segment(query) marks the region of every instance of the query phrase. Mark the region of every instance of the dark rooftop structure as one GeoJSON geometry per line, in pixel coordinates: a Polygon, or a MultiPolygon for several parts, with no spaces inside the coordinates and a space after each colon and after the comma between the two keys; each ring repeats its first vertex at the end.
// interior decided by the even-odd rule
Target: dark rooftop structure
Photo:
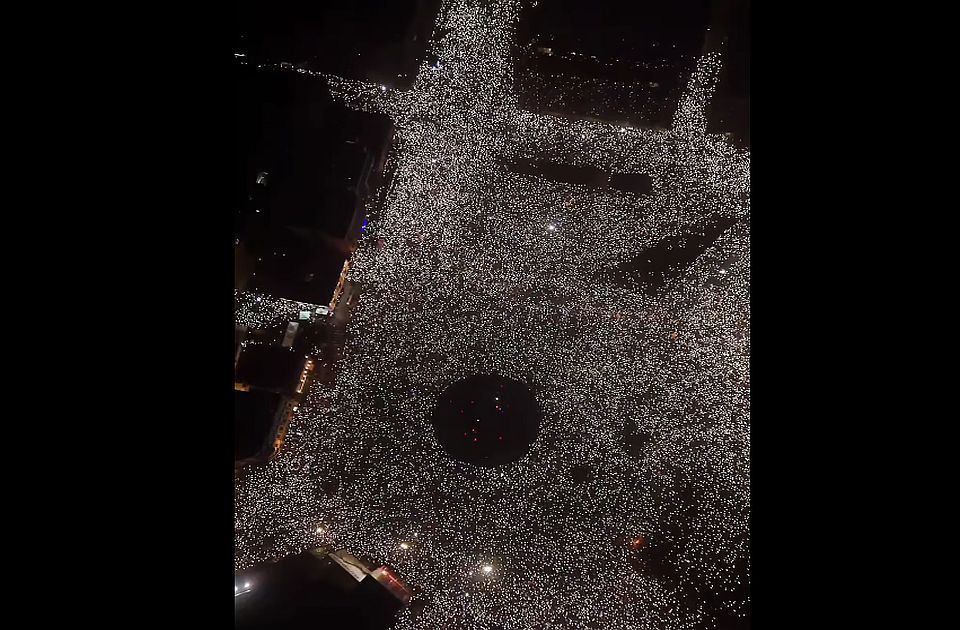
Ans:
{"type": "Polygon", "coordinates": [[[294,300],[322,304],[329,301],[345,259],[351,254],[348,231],[361,209],[368,181],[388,136],[390,124],[385,117],[372,117],[335,105],[324,82],[314,77],[237,65],[235,81],[237,95],[236,138],[235,238],[250,261],[249,289],[294,300]],[[257,184],[263,171],[269,172],[269,177],[257,184]]]}
{"type": "Polygon", "coordinates": [[[318,548],[284,558],[274,563],[257,565],[238,574],[235,592],[235,629],[259,628],[308,629],[314,630],[329,629],[385,630],[393,625],[396,614],[409,600],[409,590],[388,567],[374,569],[362,561],[344,552],[328,553],[328,549],[318,548]]]}
{"type": "Polygon", "coordinates": [[[362,223],[363,201],[389,138],[390,122],[386,117],[360,113],[334,103],[323,79],[289,71],[295,69],[332,73],[397,86],[408,85],[424,52],[440,0],[364,0],[338,5],[300,0],[279,0],[266,11],[257,3],[242,0],[235,9],[239,34],[235,45],[236,135],[236,201],[235,234],[242,271],[235,283],[268,294],[316,304],[329,303],[344,261],[351,255],[351,226],[362,223]],[[275,70],[261,69],[259,64],[272,64],[275,70]]]}
{"type": "Polygon", "coordinates": [[[275,345],[255,344],[242,345],[235,369],[235,388],[234,401],[235,465],[240,466],[255,462],[261,462],[273,457],[281,446],[301,392],[312,364],[300,351],[275,345]]]}
{"type": "Polygon", "coordinates": [[[295,66],[405,87],[415,74],[418,60],[422,58],[441,0],[354,0],[348,3],[330,3],[305,0],[280,0],[270,3],[270,11],[264,11],[258,2],[242,0],[236,4],[235,16],[239,34],[234,44],[237,51],[252,58],[291,63],[295,66]]]}
{"type": "Polygon", "coordinates": [[[665,0],[638,2],[631,0],[608,0],[599,4],[574,0],[554,0],[527,4],[519,24],[518,41],[521,48],[517,78],[521,106],[532,111],[575,117],[597,118],[611,122],[668,128],[698,58],[707,50],[723,49],[724,65],[710,119],[712,132],[731,132],[736,140],[749,144],[749,0],[665,0]]]}
{"type": "Polygon", "coordinates": [[[234,390],[235,460],[240,461],[263,457],[267,455],[276,432],[276,422],[278,413],[285,402],[285,398],[279,394],[262,390],[252,389],[248,391],[234,390]]]}
{"type": "Polygon", "coordinates": [[[248,385],[252,388],[262,389],[291,396],[295,391],[306,360],[303,354],[290,349],[271,345],[247,345],[241,354],[237,364],[235,378],[236,382],[248,385]]]}

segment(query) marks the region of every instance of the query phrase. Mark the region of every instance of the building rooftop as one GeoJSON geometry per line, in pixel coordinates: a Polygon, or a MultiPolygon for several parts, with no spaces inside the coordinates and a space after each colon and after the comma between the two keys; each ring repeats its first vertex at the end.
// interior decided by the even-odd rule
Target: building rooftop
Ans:
{"type": "Polygon", "coordinates": [[[277,562],[253,566],[237,575],[238,585],[235,598],[235,628],[284,628],[288,629],[353,628],[360,630],[385,630],[393,625],[396,614],[405,604],[372,573],[366,572],[360,579],[348,572],[324,549],[316,549],[283,558],[277,562]]]}
{"type": "Polygon", "coordinates": [[[246,345],[237,362],[235,381],[252,387],[289,395],[295,391],[302,371],[305,359],[303,354],[294,350],[271,345],[246,345]]]}
{"type": "Polygon", "coordinates": [[[234,390],[234,408],[235,460],[238,461],[259,456],[269,445],[272,439],[274,421],[277,410],[285,401],[280,394],[262,390],[253,389],[248,391],[234,390]]]}

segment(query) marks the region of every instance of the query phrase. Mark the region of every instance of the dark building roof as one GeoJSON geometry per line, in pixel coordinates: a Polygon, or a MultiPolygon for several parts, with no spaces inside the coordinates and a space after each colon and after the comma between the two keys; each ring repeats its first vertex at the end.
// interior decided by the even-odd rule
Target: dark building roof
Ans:
{"type": "Polygon", "coordinates": [[[321,551],[317,549],[286,557],[277,562],[254,566],[244,572],[240,580],[250,582],[252,588],[236,598],[235,613],[235,629],[260,628],[309,629],[326,628],[353,628],[369,630],[390,628],[402,604],[370,574],[359,582],[321,551]]]}
{"type": "Polygon", "coordinates": [[[391,80],[402,86],[407,84],[417,69],[417,62],[423,55],[440,2],[436,0],[354,0],[348,3],[331,3],[302,0],[278,0],[265,12],[263,4],[242,0],[234,5],[239,37],[235,43],[237,50],[255,58],[275,59],[345,76],[381,82],[391,80]]]}
{"type": "Polygon", "coordinates": [[[305,358],[302,353],[286,348],[270,345],[247,345],[241,354],[237,365],[235,378],[237,382],[246,384],[252,387],[290,395],[294,392],[304,365],[305,358]]]}
{"type": "Polygon", "coordinates": [[[706,50],[723,50],[723,67],[708,117],[711,133],[731,132],[734,141],[749,145],[749,0],[679,0],[639,3],[634,0],[608,0],[598,3],[586,3],[575,0],[557,0],[526,5],[518,26],[518,40],[522,53],[518,57],[518,89],[521,107],[532,111],[576,117],[598,118],[613,123],[667,128],[671,123],[696,62],[706,50]]]}
{"type": "MultiPolygon", "coordinates": [[[[325,304],[329,302],[337,285],[344,262],[349,256],[349,251],[344,241],[330,236],[319,230],[304,227],[284,226],[271,233],[265,249],[256,266],[256,275],[251,278],[249,285],[254,290],[292,300],[316,304],[325,304]]],[[[342,207],[352,209],[352,199],[342,207]]]]}
{"type": "Polygon", "coordinates": [[[285,402],[281,395],[273,392],[255,389],[248,391],[235,391],[234,401],[235,435],[235,460],[239,461],[261,455],[270,445],[274,436],[274,421],[277,411],[285,402]]]}
{"type": "Polygon", "coordinates": [[[367,188],[365,183],[392,127],[388,118],[355,111],[334,102],[324,80],[294,73],[259,70],[251,66],[237,66],[236,167],[235,234],[253,264],[249,286],[265,293],[320,305],[329,301],[343,263],[350,253],[345,238],[367,188]],[[265,169],[270,173],[267,185],[256,184],[257,173],[265,169]]]}

